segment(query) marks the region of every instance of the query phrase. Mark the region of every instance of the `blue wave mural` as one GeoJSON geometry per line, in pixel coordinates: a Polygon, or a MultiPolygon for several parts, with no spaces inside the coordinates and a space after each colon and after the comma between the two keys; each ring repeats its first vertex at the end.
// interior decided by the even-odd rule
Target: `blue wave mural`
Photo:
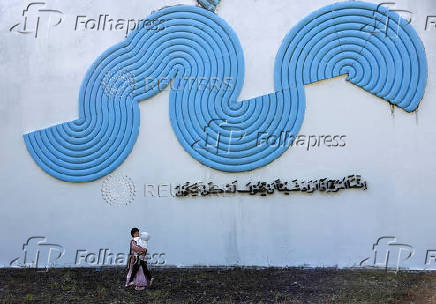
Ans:
{"type": "Polygon", "coordinates": [[[89,182],[105,176],[118,167],[130,153],[137,138],[140,122],[139,103],[152,97],[170,85],[169,114],[171,124],[179,142],[190,155],[204,165],[221,171],[236,172],[251,170],[267,165],[287,150],[302,126],[305,110],[305,90],[304,85],[346,74],[349,82],[409,112],[417,108],[424,94],[427,78],[427,63],[424,47],[417,34],[410,24],[396,13],[375,4],[351,1],[333,4],[314,12],[299,22],[285,37],[276,57],[274,71],[274,93],[247,100],[237,100],[244,82],[244,56],[238,37],[227,23],[211,11],[197,7],[184,5],[168,7],[154,13],[124,40],[105,51],[91,66],[84,77],[79,94],[79,119],[23,135],[27,149],[38,165],[49,174],[60,180],[71,182],[89,182]],[[283,139],[277,146],[258,141],[259,133],[283,139]]]}

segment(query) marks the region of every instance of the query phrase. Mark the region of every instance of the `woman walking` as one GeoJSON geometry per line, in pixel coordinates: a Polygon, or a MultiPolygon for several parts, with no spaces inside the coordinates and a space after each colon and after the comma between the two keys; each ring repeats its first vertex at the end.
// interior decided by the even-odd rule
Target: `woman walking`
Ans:
{"type": "Polygon", "coordinates": [[[130,242],[130,246],[128,264],[128,272],[125,287],[131,286],[135,286],[135,290],[143,290],[147,286],[151,286],[154,279],[152,278],[150,273],[147,267],[147,261],[143,258],[147,253],[147,249],[142,247],[138,245],[135,238],[139,237],[139,228],[131,228],[131,234],[132,238],[130,242]]]}

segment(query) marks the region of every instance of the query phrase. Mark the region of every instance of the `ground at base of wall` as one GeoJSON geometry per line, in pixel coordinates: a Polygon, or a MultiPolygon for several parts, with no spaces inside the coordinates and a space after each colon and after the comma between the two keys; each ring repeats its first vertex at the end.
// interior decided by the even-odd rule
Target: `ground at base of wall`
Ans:
{"type": "Polygon", "coordinates": [[[246,269],[242,268],[224,269],[179,269],[171,268],[151,269],[156,283],[148,289],[139,292],[131,288],[124,288],[126,269],[50,269],[46,271],[31,269],[0,269],[0,303],[182,303],[418,303],[436,303],[436,272],[388,272],[381,270],[345,270],[321,268],[317,269],[288,268],[284,269],[246,269]]]}

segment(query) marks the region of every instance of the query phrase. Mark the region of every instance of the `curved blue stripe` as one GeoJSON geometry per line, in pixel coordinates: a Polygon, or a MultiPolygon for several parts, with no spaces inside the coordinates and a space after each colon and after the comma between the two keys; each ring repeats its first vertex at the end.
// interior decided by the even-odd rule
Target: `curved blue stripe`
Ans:
{"type": "Polygon", "coordinates": [[[302,126],[305,109],[304,85],[345,74],[350,82],[410,112],[416,109],[423,97],[427,79],[427,61],[423,45],[413,28],[396,13],[375,4],[351,1],[326,6],[304,18],[286,35],[276,57],[274,71],[274,93],[247,100],[237,101],[244,82],[244,59],[240,42],[232,29],[223,19],[202,8],[182,5],[164,8],[148,17],[160,21],[160,30],[150,30],[144,23],[124,40],[103,52],[90,67],[83,79],[79,94],[79,119],[23,135],[28,151],[43,170],[61,180],[73,182],[88,182],[104,176],[118,167],[132,150],[139,131],[139,102],[151,98],[171,83],[169,110],[171,125],[179,141],[187,152],[204,165],[227,172],[238,172],[256,169],[273,161],[289,148],[302,126]]]}

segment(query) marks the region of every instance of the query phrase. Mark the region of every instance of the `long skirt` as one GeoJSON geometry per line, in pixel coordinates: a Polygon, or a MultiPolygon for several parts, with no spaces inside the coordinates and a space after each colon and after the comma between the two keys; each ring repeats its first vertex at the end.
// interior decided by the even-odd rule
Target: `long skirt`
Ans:
{"type": "Polygon", "coordinates": [[[146,277],[145,276],[142,267],[139,267],[138,271],[137,271],[135,276],[131,282],[129,283],[131,276],[133,268],[133,263],[131,263],[129,269],[126,279],[126,287],[131,285],[135,286],[135,289],[139,290],[143,290],[147,285],[146,277]]]}

